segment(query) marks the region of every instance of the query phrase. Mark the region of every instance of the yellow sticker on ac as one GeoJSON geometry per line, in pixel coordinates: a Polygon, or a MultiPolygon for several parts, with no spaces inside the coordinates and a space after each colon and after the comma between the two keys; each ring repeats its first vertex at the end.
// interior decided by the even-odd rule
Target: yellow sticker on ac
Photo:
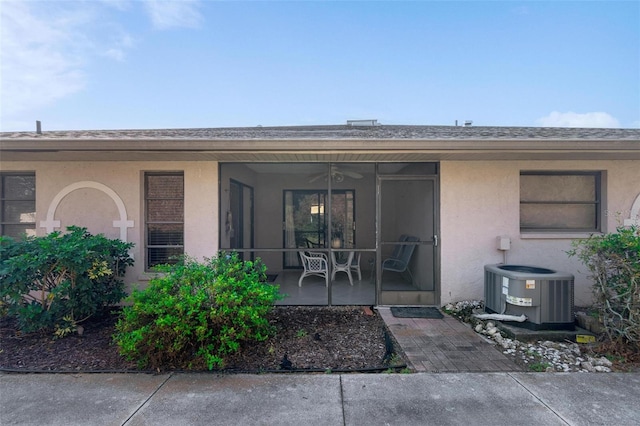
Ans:
{"type": "Polygon", "coordinates": [[[527,289],[535,289],[535,280],[526,280],[525,287],[527,289]]]}
{"type": "Polygon", "coordinates": [[[576,342],[579,343],[590,343],[595,342],[595,336],[591,335],[576,335],[576,342]]]}

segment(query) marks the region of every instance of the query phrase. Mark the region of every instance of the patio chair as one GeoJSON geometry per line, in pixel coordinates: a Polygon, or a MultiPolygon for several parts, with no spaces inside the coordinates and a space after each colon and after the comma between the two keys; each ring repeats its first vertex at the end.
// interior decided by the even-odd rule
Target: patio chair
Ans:
{"type": "Polygon", "coordinates": [[[331,253],[332,261],[332,267],[331,280],[334,281],[337,272],[345,272],[348,276],[350,284],[353,286],[353,281],[351,273],[351,269],[354,256],[354,251],[348,251],[347,258],[344,262],[338,259],[337,259],[335,251],[331,253]]]}
{"type": "MultiPolygon", "coordinates": [[[[402,244],[396,244],[393,249],[392,253],[388,259],[395,259],[399,258],[402,250],[403,246],[402,244]]],[[[368,260],[371,272],[370,279],[373,284],[375,281],[376,268],[375,259],[371,258],[368,260]]],[[[405,242],[409,236],[405,234],[401,234],[397,242],[405,242]]]]}
{"type": "MultiPolygon", "coordinates": [[[[409,274],[411,282],[413,282],[413,277],[409,265],[410,260],[415,248],[415,244],[402,244],[402,243],[395,246],[393,251],[392,256],[384,260],[382,264],[382,271],[386,270],[401,273],[407,272],[409,274]]],[[[403,235],[399,238],[401,242],[418,242],[419,238],[412,236],[403,235]]]]}
{"type": "MultiPolygon", "coordinates": [[[[391,259],[395,258],[399,258],[402,252],[404,245],[402,244],[396,244],[393,249],[392,253],[389,258],[391,259]]],[[[406,242],[409,237],[408,235],[404,234],[403,234],[399,236],[398,242],[403,243],[401,242],[406,242]]]]}
{"type": "Polygon", "coordinates": [[[329,284],[329,270],[327,257],[324,253],[299,251],[299,253],[303,267],[303,271],[299,279],[299,287],[301,287],[303,279],[308,276],[319,276],[325,278],[327,288],[329,284]]]}
{"type": "Polygon", "coordinates": [[[355,254],[351,263],[350,270],[353,272],[357,272],[358,276],[358,280],[361,281],[362,279],[361,269],[360,268],[361,252],[357,252],[359,253],[355,254]]]}
{"type": "Polygon", "coordinates": [[[305,239],[306,247],[309,248],[322,248],[322,246],[320,243],[312,241],[308,239],[305,239]]]}

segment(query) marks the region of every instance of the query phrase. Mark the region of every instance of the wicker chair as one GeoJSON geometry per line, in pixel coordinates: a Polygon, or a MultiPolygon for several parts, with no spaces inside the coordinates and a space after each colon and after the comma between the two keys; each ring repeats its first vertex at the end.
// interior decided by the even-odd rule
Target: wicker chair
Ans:
{"type": "Polygon", "coordinates": [[[303,279],[308,276],[317,276],[324,277],[327,288],[329,284],[329,270],[327,257],[324,253],[299,251],[299,253],[303,267],[303,271],[299,279],[299,287],[301,287],[303,279]]]}

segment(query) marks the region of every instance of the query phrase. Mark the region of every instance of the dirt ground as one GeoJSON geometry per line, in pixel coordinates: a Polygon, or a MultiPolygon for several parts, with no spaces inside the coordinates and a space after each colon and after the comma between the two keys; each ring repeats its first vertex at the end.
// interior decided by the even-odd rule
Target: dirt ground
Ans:
{"type": "MultiPolygon", "coordinates": [[[[229,370],[250,372],[291,369],[328,371],[383,369],[391,364],[399,366],[405,365],[401,354],[391,355],[395,346],[381,318],[369,309],[360,307],[275,307],[269,318],[277,330],[276,336],[264,342],[248,345],[229,361],[229,370]]],[[[0,318],[0,367],[7,370],[58,371],[86,372],[91,371],[125,371],[136,370],[136,364],[121,357],[111,338],[117,318],[117,314],[107,314],[83,323],[84,330],[82,335],[74,334],[61,339],[54,339],[49,335],[36,334],[24,335],[17,331],[14,319],[0,318]]]]}

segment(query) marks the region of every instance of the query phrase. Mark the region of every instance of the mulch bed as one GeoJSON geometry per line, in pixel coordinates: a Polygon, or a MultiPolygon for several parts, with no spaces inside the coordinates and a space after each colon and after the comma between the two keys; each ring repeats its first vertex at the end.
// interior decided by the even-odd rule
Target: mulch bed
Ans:
{"type": "MultiPolygon", "coordinates": [[[[395,348],[383,321],[375,312],[363,307],[275,307],[270,316],[270,321],[277,329],[276,335],[265,342],[254,343],[245,347],[228,361],[228,371],[286,371],[307,370],[356,371],[382,369],[388,367],[391,354],[389,350],[395,348]]],[[[6,317],[0,318],[0,366],[3,370],[74,372],[105,371],[136,371],[136,365],[120,356],[111,338],[117,318],[117,312],[105,314],[83,323],[84,330],[82,335],[75,334],[59,339],[53,339],[51,335],[39,334],[24,335],[17,330],[15,320],[6,317]]],[[[402,355],[398,354],[393,358],[394,365],[403,366],[402,355]]]]}

